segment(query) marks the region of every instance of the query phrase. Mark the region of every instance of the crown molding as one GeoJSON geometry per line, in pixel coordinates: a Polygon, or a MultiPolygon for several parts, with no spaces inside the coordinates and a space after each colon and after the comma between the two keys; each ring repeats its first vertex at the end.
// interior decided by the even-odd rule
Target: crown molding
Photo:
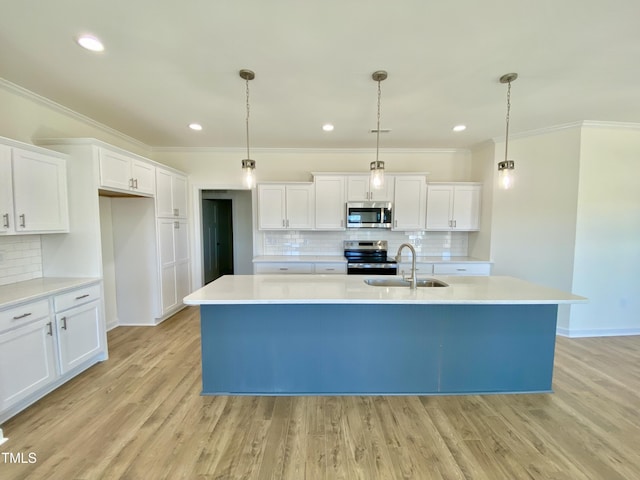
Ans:
{"type": "Polygon", "coordinates": [[[27,99],[66,116],[74,119],[99,130],[136,146],[147,151],[151,151],[150,147],[142,142],[121,132],[60,104],[0,77],[0,88],[27,99]]]}
{"type": "MultiPolygon", "coordinates": [[[[607,121],[584,120],[584,121],[573,122],[569,123],[556,125],[522,132],[513,134],[510,134],[510,139],[517,139],[546,134],[576,128],[604,128],[640,130],[640,123],[625,122],[607,121]]],[[[504,142],[505,137],[503,136],[491,138],[495,143],[504,142]]]]}

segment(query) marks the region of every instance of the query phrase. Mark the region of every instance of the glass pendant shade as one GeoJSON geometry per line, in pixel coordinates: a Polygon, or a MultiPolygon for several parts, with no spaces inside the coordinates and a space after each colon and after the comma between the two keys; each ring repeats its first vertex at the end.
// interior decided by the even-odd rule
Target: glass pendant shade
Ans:
{"type": "Polygon", "coordinates": [[[502,189],[507,190],[513,187],[514,181],[514,161],[503,161],[498,164],[498,170],[499,172],[498,177],[499,187],[502,189]]]}
{"type": "Polygon", "coordinates": [[[383,188],[385,179],[384,176],[384,162],[377,160],[370,163],[370,182],[371,186],[375,189],[379,189],[383,188]]]}
{"type": "Polygon", "coordinates": [[[255,188],[255,176],[254,172],[255,168],[255,160],[245,159],[242,162],[242,167],[244,182],[245,186],[249,189],[255,188]]]}

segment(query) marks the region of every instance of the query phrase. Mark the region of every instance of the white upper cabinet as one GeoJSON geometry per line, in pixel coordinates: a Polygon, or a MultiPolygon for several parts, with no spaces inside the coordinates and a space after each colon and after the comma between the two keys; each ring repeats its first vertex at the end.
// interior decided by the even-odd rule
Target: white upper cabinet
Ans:
{"type": "Polygon", "coordinates": [[[153,164],[113,151],[104,148],[100,148],[99,158],[100,172],[100,186],[103,188],[113,189],[141,195],[153,195],[155,192],[155,167],[153,164]]]}
{"type": "Polygon", "coordinates": [[[11,148],[0,145],[0,234],[57,233],[69,231],[69,223],[66,160],[57,156],[19,148],[11,148]]]}
{"type": "Polygon", "coordinates": [[[481,185],[473,183],[429,183],[427,189],[427,203],[426,230],[449,231],[470,231],[479,229],[481,190],[481,185]]]}
{"type": "Polygon", "coordinates": [[[11,148],[6,146],[0,145],[0,234],[5,234],[13,232],[13,228],[15,224],[14,219],[13,194],[11,162],[11,148]]]}
{"type": "Polygon", "coordinates": [[[314,178],[315,188],[315,230],[345,230],[346,203],[345,198],[345,177],[341,176],[317,176],[314,178]]]}
{"type": "Polygon", "coordinates": [[[289,184],[258,184],[258,225],[260,230],[310,230],[314,228],[314,214],[315,208],[314,185],[305,183],[293,183],[289,184]]]}
{"type": "Polygon", "coordinates": [[[168,217],[187,218],[187,180],[186,176],[167,170],[160,168],[156,168],[156,217],[168,217]]]}
{"type": "Polygon", "coordinates": [[[364,201],[393,201],[394,197],[394,177],[386,174],[384,184],[381,189],[375,189],[370,183],[370,175],[349,175],[347,178],[347,201],[353,202],[364,201]]]}
{"type": "Polygon", "coordinates": [[[404,175],[395,177],[395,191],[393,207],[393,230],[399,230],[403,231],[412,230],[423,230],[425,227],[425,212],[426,208],[425,195],[426,187],[425,176],[419,175],[404,175]]]}

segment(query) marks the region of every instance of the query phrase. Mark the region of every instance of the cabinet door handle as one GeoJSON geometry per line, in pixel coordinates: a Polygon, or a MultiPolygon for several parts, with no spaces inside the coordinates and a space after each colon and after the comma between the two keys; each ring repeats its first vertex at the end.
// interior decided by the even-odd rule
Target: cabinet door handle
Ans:
{"type": "Polygon", "coordinates": [[[177,222],[174,222],[174,229],[179,229],[180,227],[179,222],[175,221],[177,222]]]}
{"type": "Polygon", "coordinates": [[[12,319],[17,320],[25,318],[33,314],[30,312],[20,315],[12,317],[14,318],[12,319]]]}
{"type": "Polygon", "coordinates": [[[20,216],[19,214],[20,222],[19,226],[25,228],[26,226],[26,216],[25,214],[21,214],[20,216]]]}
{"type": "Polygon", "coordinates": [[[289,221],[287,218],[286,222],[286,226],[288,229],[289,225],[289,221]]]}
{"type": "Polygon", "coordinates": [[[134,179],[134,188],[137,189],[138,189],[138,179],[134,179]]]}
{"type": "Polygon", "coordinates": [[[65,317],[63,317],[60,319],[62,323],[62,327],[60,327],[64,330],[67,330],[67,318],[65,317]]]}
{"type": "Polygon", "coordinates": [[[75,300],[78,300],[89,297],[91,295],[89,294],[85,294],[75,297],[75,300]]]}
{"type": "Polygon", "coordinates": [[[9,219],[9,215],[10,214],[6,213],[4,214],[3,215],[3,224],[4,228],[9,228],[10,226],[9,219]]]}
{"type": "Polygon", "coordinates": [[[48,322],[47,325],[48,328],[47,335],[52,336],[53,336],[52,323],[53,322],[48,322]]]}
{"type": "Polygon", "coordinates": [[[179,216],[179,209],[175,208],[174,210],[173,208],[174,216],[179,216]]]}
{"type": "Polygon", "coordinates": [[[286,226],[285,219],[283,219],[282,222],[282,227],[285,227],[286,226]]]}
{"type": "Polygon", "coordinates": [[[131,178],[129,180],[129,187],[133,189],[134,187],[134,180],[135,179],[131,178]]]}

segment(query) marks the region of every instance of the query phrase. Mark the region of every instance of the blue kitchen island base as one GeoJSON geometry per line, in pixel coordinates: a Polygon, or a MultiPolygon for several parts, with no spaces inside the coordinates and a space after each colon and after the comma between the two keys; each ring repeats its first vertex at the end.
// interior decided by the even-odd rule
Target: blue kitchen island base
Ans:
{"type": "Polygon", "coordinates": [[[407,395],[525,393],[551,392],[556,328],[557,304],[466,305],[382,304],[217,304],[200,306],[203,395],[407,395]]]}

